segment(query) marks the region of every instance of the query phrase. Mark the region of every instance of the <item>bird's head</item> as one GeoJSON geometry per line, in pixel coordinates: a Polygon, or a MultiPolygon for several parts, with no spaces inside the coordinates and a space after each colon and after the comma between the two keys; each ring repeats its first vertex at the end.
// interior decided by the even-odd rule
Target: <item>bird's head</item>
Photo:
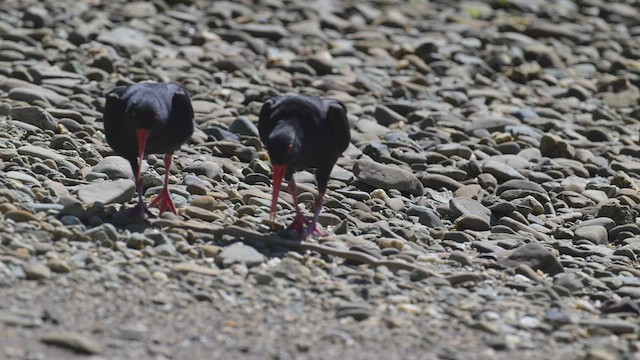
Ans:
{"type": "Polygon", "coordinates": [[[163,109],[157,104],[158,100],[152,97],[145,97],[133,102],[127,110],[129,117],[136,129],[137,140],[138,144],[139,162],[139,170],[135,177],[139,180],[142,161],[145,155],[146,146],[152,131],[154,129],[162,124],[163,118],[159,109],[163,109]]]}
{"type": "Polygon", "coordinates": [[[155,99],[150,98],[148,99],[141,99],[133,104],[129,110],[130,116],[137,129],[147,129],[151,130],[161,125],[162,121],[161,115],[155,99]]]}
{"type": "Polygon", "coordinates": [[[282,129],[277,129],[281,131],[273,131],[269,137],[266,145],[268,150],[270,159],[273,167],[273,176],[272,180],[273,186],[273,191],[271,207],[271,219],[274,220],[278,197],[282,181],[289,167],[297,161],[301,153],[301,143],[299,138],[293,129],[286,130],[282,129]]]}

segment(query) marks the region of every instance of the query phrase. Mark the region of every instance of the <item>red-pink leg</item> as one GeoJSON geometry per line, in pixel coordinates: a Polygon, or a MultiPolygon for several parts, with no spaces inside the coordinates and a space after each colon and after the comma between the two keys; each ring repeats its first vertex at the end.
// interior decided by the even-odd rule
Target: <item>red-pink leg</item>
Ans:
{"type": "Polygon", "coordinates": [[[293,230],[299,233],[303,233],[305,225],[309,225],[309,219],[308,221],[300,211],[299,204],[297,198],[297,189],[294,181],[292,180],[288,182],[289,193],[293,197],[294,205],[296,212],[296,216],[294,220],[287,228],[287,230],[293,230]]]}
{"type": "Polygon", "coordinates": [[[329,234],[322,229],[321,225],[317,223],[320,214],[322,209],[323,204],[324,192],[319,192],[318,196],[315,201],[315,206],[314,216],[308,229],[302,234],[301,238],[304,239],[309,235],[320,236],[326,236],[329,234]]]}
{"type": "Polygon", "coordinates": [[[144,190],[143,183],[141,177],[142,166],[145,155],[145,151],[147,142],[150,135],[150,130],[146,129],[138,129],[137,132],[138,145],[138,149],[137,170],[135,174],[135,180],[136,190],[138,194],[138,202],[136,206],[131,210],[132,216],[137,217],[144,218],[145,214],[151,216],[153,216],[144,203],[143,194],[144,190]]]}
{"type": "Polygon", "coordinates": [[[137,217],[144,218],[145,215],[154,216],[148,209],[144,203],[143,194],[144,190],[143,185],[141,179],[136,179],[136,190],[138,193],[138,202],[135,207],[131,209],[132,216],[137,217]]]}
{"type": "Polygon", "coordinates": [[[160,213],[164,212],[168,208],[172,213],[177,214],[175,207],[171,198],[170,193],[168,189],[168,182],[170,173],[170,169],[172,162],[172,154],[165,154],[164,158],[165,172],[164,184],[163,188],[156,198],[151,202],[150,207],[157,206],[159,207],[160,213]]]}

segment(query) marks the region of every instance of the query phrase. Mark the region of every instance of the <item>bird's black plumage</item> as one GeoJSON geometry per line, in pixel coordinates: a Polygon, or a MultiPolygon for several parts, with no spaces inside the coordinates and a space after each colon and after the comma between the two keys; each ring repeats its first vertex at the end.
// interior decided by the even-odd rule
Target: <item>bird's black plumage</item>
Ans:
{"type": "MultiPolygon", "coordinates": [[[[330,173],[338,158],[348,147],[350,140],[350,130],[346,109],[343,104],[336,100],[309,96],[292,95],[277,97],[266,101],[260,112],[258,127],[261,139],[268,151],[274,168],[274,197],[272,201],[276,201],[280,183],[278,171],[283,171],[295,200],[295,184],[292,177],[296,169],[315,168],[320,195],[316,205],[316,211],[312,225],[315,226],[322,203],[322,198],[326,189],[330,173]]],[[[298,216],[292,225],[299,230],[302,225],[295,223],[303,221],[299,212],[298,216]]],[[[272,212],[276,210],[273,203],[272,212]]]]}
{"type": "Polygon", "coordinates": [[[192,134],[195,128],[194,115],[189,96],[186,90],[177,84],[169,83],[139,83],[134,85],[116,87],[107,94],[103,121],[107,141],[114,151],[131,162],[134,172],[137,172],[138,143],[136,135],[137,128],[146,128],[151,130],[145,153],[171,153],[178,149],[192,134]],[[133,116],[135,111],[139,114],[138,120],[133,116]]]}
{"type": "MultiPolygon", "coordinates": [[[[157,83],[139,83],[131,85],[116,87],[107,94],[103,120],[105,133],[108,144],[113,148],[115,152],[129,161],[136,177],[138,191],[142,191],[139,176],[139,163],[136,159],[150,153],[165,153],[165,163],[171,163],[171,155],[176,150],[191,136],[195,128],[194,114],[189,96],[186,90],[177,84],[157,83]],[[140,150],[138,143],[142,136],[146,142],[146,146],[140,150]]],[[[171,202],[167,192],[167,197],[166,201],[171,202]]]]}

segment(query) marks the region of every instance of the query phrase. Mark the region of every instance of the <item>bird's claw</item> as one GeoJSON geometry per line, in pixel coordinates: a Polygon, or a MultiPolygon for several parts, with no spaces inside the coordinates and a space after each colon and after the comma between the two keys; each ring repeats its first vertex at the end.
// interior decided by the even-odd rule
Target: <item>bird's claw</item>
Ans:
{"type": "Polygon", "coordinates": [[[329,234],[324,229],[323,230],[321,225],[316,223],[315,225],[312,224],[301,236],[302,239],[304,239],[310,235],[321,237],[328,236],[329,234]]]}
{"type": "Polygon", "coordinates": [[[309,225],[310,221],[304,217],[300,212],[293,221],[287,228],[287,230],[294,231],[298,233],[303,233],[305,229],[305,226],[309,225]]]}
{"type": "Polygon", "coordinates": [[[320,224],[314,222],[307,219],[301,214],[298,214],[294,220],[286,229],[290,231],[295,231],[299,236],[299,240],[304,240],[310,235],[322,237],[329,234],[324,230],[320,224]]]}
{"type": "Polygon", "coordinates": [[[139,218],[143,219],[146,215],[150,217],[154,217],[154,216],[143,202],[138,202],[135,207],[130,210],[130,215],[134,218],[139,218]]]}
{"type": "Polygon", "coordinates": [[[158,196],[148,205],[151,207],[158,206],[161,214],[168,209],[174,214],[177,214],[177,212],[173,202],[171,198],[170,193],[166,187],[158,194],[158,196]]]}

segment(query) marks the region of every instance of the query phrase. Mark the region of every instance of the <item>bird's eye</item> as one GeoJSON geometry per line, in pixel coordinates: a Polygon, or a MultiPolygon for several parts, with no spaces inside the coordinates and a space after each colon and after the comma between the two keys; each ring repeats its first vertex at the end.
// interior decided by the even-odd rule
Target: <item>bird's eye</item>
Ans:
{"type": "Polygon", "coordinates": [[[289,155],[292,154],[293,150],[293,145],[291,144],[289,144],[287,148],[287,152],[289,155]]]}

